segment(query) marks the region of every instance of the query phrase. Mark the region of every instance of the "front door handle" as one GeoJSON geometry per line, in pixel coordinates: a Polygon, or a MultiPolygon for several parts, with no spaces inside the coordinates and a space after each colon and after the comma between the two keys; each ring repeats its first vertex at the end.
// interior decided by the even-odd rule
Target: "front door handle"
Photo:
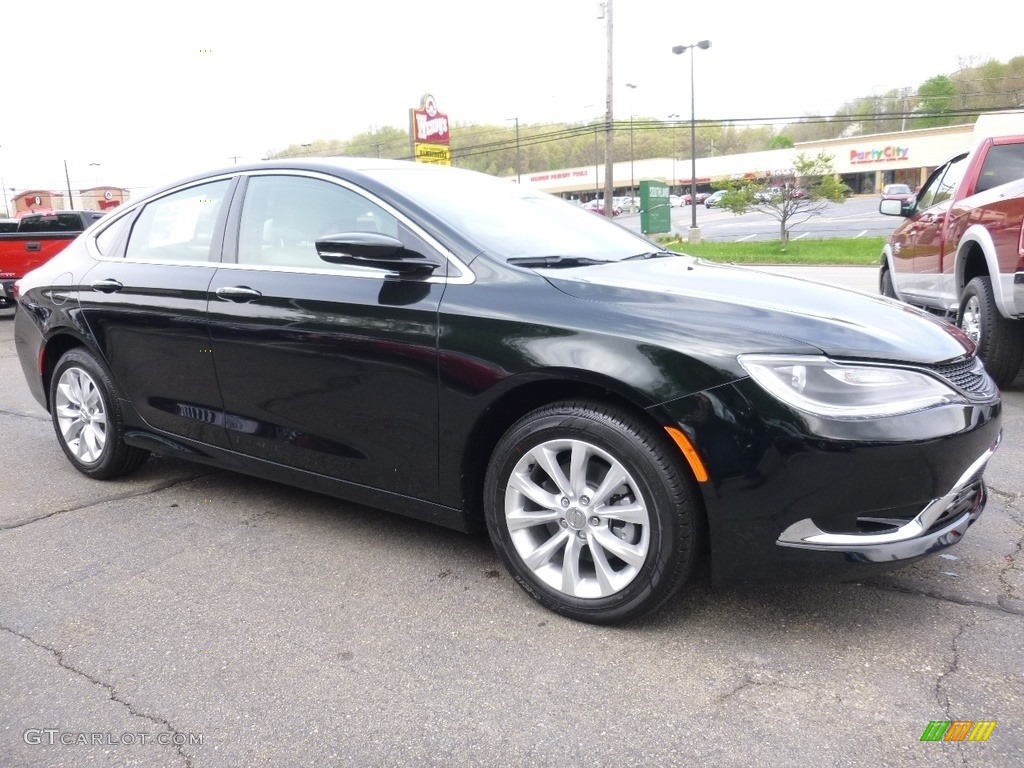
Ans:
{"type": "Polygon", "coordinates": [[[222,287],[215,290],[215,294],[222,299],[239,303],[243,303],[252,301],[262,297],[262,293],[255,289],[245,286],[234,286],[230,287],[222,287]]]}
{"type": "Polygon", "coordinates": [[[114,279],[102,279],[93,282],[91,286],[94,290],[105,293],[112,293],[120,291],[123,287],[123,284],[114,279]]]}

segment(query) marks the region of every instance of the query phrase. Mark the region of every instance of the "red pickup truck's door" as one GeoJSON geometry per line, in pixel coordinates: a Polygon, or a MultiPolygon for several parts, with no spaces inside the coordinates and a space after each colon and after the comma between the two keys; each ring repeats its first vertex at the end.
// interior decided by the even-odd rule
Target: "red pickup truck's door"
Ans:
{"type": "Polygon", "coordinates": [[[931,176],[919,193],[916,212],[901,230],[901,252],[899,256],[903,260],[901,284],[901,292],[929,305],[943,306],[944,284],[947,278],[944,272],[945,263],[951,262],[946,234],[948,215],[967,165],[967,154],[953,159],[931,176]]]}

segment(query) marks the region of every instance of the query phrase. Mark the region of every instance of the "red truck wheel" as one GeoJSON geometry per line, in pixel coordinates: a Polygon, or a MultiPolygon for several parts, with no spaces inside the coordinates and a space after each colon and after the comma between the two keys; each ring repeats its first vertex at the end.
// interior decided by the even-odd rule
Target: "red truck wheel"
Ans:
{"type": "Polygon", "coordinates": [[[987,371],[1000,388],[1008,387],[1014,382],[1024,359],[1024,323],[1002,317],[995,302],[990,277],[982,276],[970,280],[962,295],[956,324],[978,345],[978,353],[984,362],[987,371]]]}

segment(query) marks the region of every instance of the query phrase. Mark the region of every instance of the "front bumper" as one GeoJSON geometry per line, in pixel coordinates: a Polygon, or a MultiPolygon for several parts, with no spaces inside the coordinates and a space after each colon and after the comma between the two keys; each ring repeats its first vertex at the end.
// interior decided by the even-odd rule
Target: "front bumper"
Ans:
{"type": "Polygon", "coordinates": [[[838,554],[848,561],[861,562],[889,562],[914,559],[940,550],[957,543],[969,526],[981,516],[986,500],[986,491],[982,476],[985,467],[1001,441],[1001,432],[998,440],[972,463],[946,494],[929,502],[914,519],[901,525],[892,525],[890,530],[874,533],[833,533],[824,531],[809,517],[788,526],[775,541],[780,546],[838,554]]]}
{"type": "Polygon", "coordinates": [[[816,420],[781,406],[749,379],[670,402],[669,418],[687,433],[706,466],[710,480],[700,483],[710,540],[712,577],[718,583],[857,578],[902,565],[956,543],[982,511],[987,496],[981,476],[1001,437],[999,398],[982,403],[949,405],[895,417],[839,423],[816,420]]]}

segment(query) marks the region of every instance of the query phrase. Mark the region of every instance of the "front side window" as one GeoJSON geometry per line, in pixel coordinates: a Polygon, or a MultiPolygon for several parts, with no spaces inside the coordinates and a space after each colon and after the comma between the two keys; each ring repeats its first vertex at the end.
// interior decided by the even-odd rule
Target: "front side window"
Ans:
{"type": "Polygon", "coordinates": [[[381,233],[398,238],[401,234],[398,220],[382,208],[353,190],[324,180],[296,176],[253,176],[249,179],[242,208],[238,241],[238,264],[310,269],[334,269],[339,267],[320,258],[315,247],[316,240],[330,234],[361,232],[381,233]]]}
{"type": "Polygon", "coordinates": [[[125,256],[129,259],[183,262],[203,262],[211,260],[214,230],[224,204],[231,180],[226,179],[193,187],[162,197],[146,205],[136,220],[128,241],[125,256]]]}
{"type": "Polygon", "coordinates": [[[940,202],[939,192],[943,187],[943,182],[952,165],[967,158],[964,153],[932,173],[918,194],[917,210],[922,211],[940,202]]]}
{"type": "Polygon", "coordinates": [[[935,196],[931,203],[934,205],[947,201],[953,196],[962,179],[967,166],[967,158],[966,155],[953,160],[950,163],[939,184],[936,190],[935,196]]]}

